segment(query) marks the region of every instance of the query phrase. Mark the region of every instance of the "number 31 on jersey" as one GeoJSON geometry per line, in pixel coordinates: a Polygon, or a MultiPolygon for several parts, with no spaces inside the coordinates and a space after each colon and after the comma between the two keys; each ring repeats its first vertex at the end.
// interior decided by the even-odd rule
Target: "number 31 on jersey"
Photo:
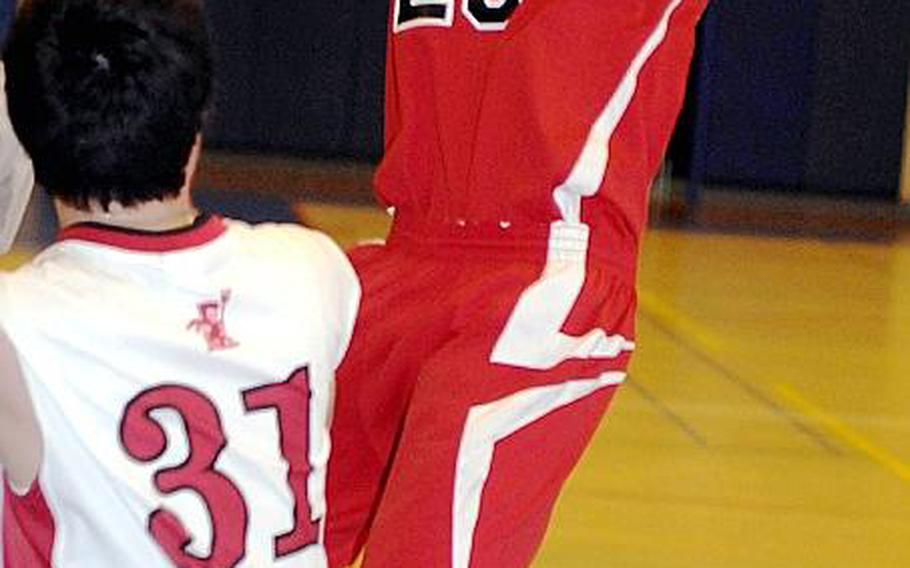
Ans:
{"type": "Polygon", "coordinates": [[[451,27],[454,21],[456,1],[460,3],[462,13],[478,31],[501,31],[505,29],[511,16],[523,0],[394,0],[394,32],[398,33],[418,27],[451,27]]]}

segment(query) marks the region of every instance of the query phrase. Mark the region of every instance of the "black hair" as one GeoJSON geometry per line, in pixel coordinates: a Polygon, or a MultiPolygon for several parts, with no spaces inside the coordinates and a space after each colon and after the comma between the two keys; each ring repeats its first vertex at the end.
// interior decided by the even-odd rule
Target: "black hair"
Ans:
{"type": "Polygon", "coordinates": [[[106,209],[113,200],[127,206],[177,196],[187,177],[184,170],[209,105],[212,91],[212,54],[202,0],[26,0],[15,23],[5,55],[10,118],[19,137],[33,161],[38,183],[55,197],[72,206],[87,210],[94,201],[106,209]]]}

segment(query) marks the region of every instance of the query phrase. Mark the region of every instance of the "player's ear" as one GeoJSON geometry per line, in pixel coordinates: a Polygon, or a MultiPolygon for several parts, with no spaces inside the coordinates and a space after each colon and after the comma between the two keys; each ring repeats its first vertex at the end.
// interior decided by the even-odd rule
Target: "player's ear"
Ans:
{"type": "Polygon", "coordinates": [[[201,133],[197,133],[194,144],[191,151],[186,165],[184,169],[185,177],[185,188],[191,187],[196,173],[201,155],[203,142],[201,133]]]}

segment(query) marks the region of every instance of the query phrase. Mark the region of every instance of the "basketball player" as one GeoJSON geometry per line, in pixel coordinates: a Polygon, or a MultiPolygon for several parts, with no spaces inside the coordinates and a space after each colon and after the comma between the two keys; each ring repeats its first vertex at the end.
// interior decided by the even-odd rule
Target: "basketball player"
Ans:
{"type": "MultiPolygon", "coordinates": [[[[31,164],[14,133],[7,114],[6,99],[4,88],[5,72],[2,62],[0,62],[0,255],[9,252],[19,228],[31,195],[34,183],[33,173],[31,164]]],[[[15,0],[2,0],[0,4],[0,46],[4,45],[8,31],[15,13],[16,5],[15,0]]]]}
{"type": "Polygon", "coordinates": [[[355,250],[351,255],[364,287],[364,301],[349,357],[340,372],[329,476],[328,548],[333,567],[352,563],[365,542],[364,568],[504,568],[528,566],[541,542],[556,497],[623,380],[635,345],[635,278],[650,184],[659,166],[683,100],[697,22],[707,0],[392,0],[387,68],[385,157],[376,177],[378,196],[395,211],[389,243],[355,250]]]}
{"type": "Polygon", "coordinates": [[[333,375],[350,339],[360,288],[347,259],[325,236],[295,226],[252,226],[196,212],[188,189],[200,150],[199,133],[211,91],[211,55],[200,0],[29,0],[19,16],[7,55],[11,119],[34,163],[37,180],[53,196],[62,227],[58,241],[19,271],[0,278],[0,453],[8,478],[3,531],[6,568],[134,568],[325,567],[322,526],[333,375]]]}

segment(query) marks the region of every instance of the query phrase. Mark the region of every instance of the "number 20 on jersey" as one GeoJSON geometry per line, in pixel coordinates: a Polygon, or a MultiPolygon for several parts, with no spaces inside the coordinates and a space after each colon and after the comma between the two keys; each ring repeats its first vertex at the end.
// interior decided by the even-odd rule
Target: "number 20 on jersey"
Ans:
{"type": "Polygon", "coordinates": [[[398,33],[418,27],[452,27],[455,15],[455,4],[460,2],[462,15],[479,31],[501,31],[505,29],[511,16],[523,0],[394,0],[394,32],[398,33]]]}

